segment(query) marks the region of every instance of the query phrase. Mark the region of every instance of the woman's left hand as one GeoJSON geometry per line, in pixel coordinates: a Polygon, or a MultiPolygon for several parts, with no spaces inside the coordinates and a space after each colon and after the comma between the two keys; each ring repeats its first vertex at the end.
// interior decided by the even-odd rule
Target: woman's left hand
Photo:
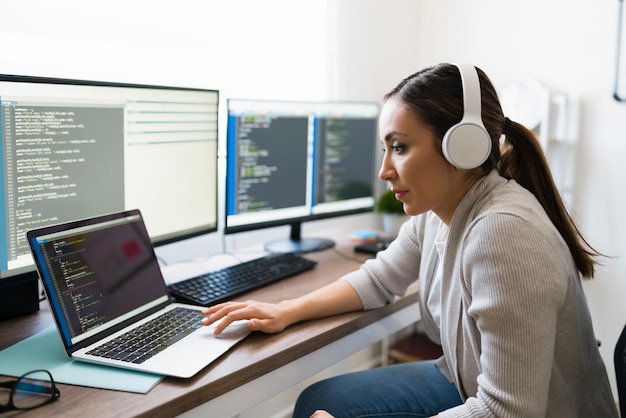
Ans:
{"type": "Polygon", "coordinates": [[[327,412],[322,410],[317,410],[312,414],[310,418],[332,418],[334,417],[327,412]]]}

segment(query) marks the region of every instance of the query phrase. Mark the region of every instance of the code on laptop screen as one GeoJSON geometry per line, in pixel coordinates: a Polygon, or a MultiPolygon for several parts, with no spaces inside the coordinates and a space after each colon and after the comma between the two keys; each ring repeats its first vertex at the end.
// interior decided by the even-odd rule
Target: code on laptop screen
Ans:
{"type": "Polygon", "coordinates": [[[64,321],[62,332],[75,342],[77,338],[120,322],[145,307],[153,306],[156,300],[161,301],[167,292],[150,240],[139,216],[131,216],[58,232],[36,238],[38,262],[54,309],[59,310],[64,321]]]}

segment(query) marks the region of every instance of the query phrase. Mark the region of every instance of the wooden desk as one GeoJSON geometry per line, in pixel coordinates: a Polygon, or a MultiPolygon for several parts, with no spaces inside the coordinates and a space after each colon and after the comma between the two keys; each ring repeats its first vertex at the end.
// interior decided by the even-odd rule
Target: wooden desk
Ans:
{"type": "MultiPolygon", "coordinates": [[[[166,378],[147,394],[139,394],[60,384],[61,396],[58,401],[35,410],[19,414],[20,417],[42,416],[85,417],[115,416],[120,417],[165,417],[180,416],[227,417],[236,415],[358,351],[411,324],[418,319],[417,295],[414,291],[394,304],[378,310],[346,314],[297,324],[278,334],[253,333],[222,357],[191,379],[166,378]]],[[[340,254],[353,256],[351,244],[346,243],[339,248],[305,255],[320,263],[312,270],[247,294],[242,299],[253,299],[274,302],[301,295],[332,281],[341,275],[358,267],[358,261],[351,260],[340,254]]],[[[53,321],[47,305],[43,304],[40,312],[21,318],[0,322],[0,350],[49,327],[53,321]]],[[[360,259],[366,258],[356,255],[360,259]]]]}

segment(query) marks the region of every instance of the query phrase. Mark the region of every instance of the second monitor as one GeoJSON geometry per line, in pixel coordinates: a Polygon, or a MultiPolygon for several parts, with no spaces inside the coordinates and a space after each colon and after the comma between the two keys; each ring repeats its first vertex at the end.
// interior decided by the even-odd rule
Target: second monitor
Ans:
{"type": "Polygon", "coordinates": [[[266,250],[273,252],[303,253],[333,247],[334,241],[323,238],[302,237],[301,224],[306,221],[369,211],[373,210],[377,177],[376,158],[378,102],[301,102],[228,99],[226,215],[225,233],[232,233],[283,225],[291,225],[290,237],[266,243],[266,250]]]}

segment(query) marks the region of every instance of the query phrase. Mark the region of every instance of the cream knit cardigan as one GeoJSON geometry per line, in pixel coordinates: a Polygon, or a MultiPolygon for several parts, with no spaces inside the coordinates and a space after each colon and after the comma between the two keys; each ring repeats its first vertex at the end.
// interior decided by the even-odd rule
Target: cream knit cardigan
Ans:
{"type": "Polygon", "coordinates": [[[507,181],[494,170],[475,184],[460,203],[451,222],[443,263],[443,276],[441,288],[441,329],[433,320],[425,304],[439,261],[434,241],[441,222],[432,212],[413,217],[404,224],[396,240],[374,260],[369,260],[358,270],[342,277],[356,289],[366,309],[379,307],[404,294],[410,284],[419,278],[421,319],[430,338],[442,345],[444,356],[438,360],[438,367],[458,388],[464,404],[441,413],[440,417],[618,417],[604,364],[600,356],[580,278],[568,248],[534,196],[514,181],[507,181]]]}

